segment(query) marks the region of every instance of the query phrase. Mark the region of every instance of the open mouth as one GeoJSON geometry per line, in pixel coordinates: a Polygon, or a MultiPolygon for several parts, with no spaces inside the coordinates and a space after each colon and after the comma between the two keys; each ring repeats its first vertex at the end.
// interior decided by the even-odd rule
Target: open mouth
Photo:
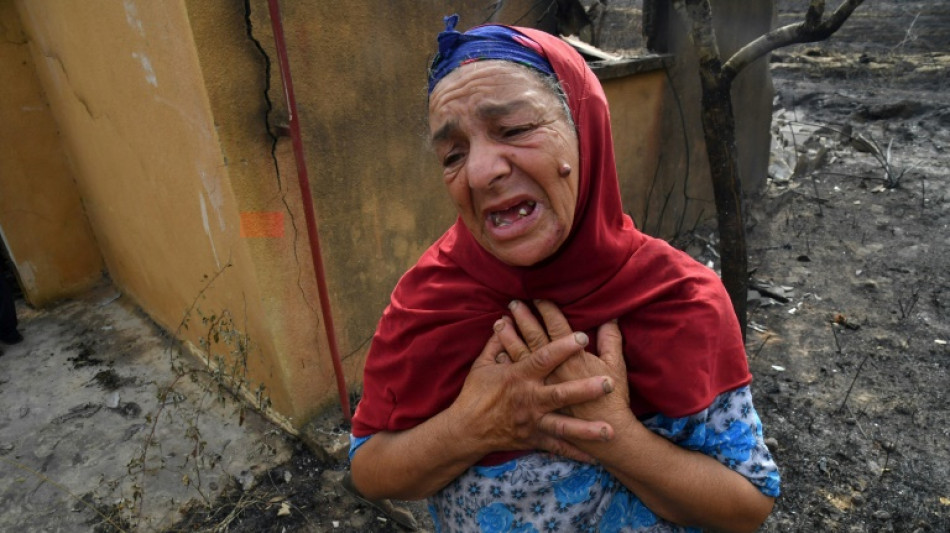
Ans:
{"type": "Polygon", "coordinates": [[[496,227],[504,227],[509,226],[522,219],[530,215],[534,212],[536,205],[536,201],[523,201],[507,209],[499,211],[495,211],[490,214],[491,223],[496,227]]]}

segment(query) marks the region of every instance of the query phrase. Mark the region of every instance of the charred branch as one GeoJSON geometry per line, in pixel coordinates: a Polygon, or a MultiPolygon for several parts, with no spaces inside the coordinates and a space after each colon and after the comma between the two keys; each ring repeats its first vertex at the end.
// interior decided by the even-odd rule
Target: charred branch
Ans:
{"type": "MultiPolygon", "coordinates": [[[[826,40],[840,28],[853,12],[865,0],[843,0],[839,6],[828,18],[823,20],[825,9],[825,0],[812,0],[803,22],[784,26],[771,31],[748,44],[735,53],[722,67],[722,76],[731,80],[744,68],[755,60],[776,49],[792,45],[826,40]]],[[[707,0],[687,0],[687,3],[703,3],[708,5],[707,0]]]]}

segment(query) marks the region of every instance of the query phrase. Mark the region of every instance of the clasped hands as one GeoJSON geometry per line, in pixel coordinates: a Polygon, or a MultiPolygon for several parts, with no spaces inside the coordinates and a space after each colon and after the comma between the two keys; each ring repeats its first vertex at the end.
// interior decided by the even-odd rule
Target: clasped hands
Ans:
{"type": "Polygon", "coordinates": [[[494,333],[473,365],[458,398],[452,406],[466,425],[461,431],[468,437],[480,440],[488,451],[515,450],[540,450],[582,461],[593,462],[588,443],[607,442],[614,438],[616,425],[625,423],[633,418],[629,408],[629,397],[621,334],[615,320],[599,326],[597,340],[600,356],[595,356],[585,349],[590,341],[585,333],[572,331],[565,317],[553,303],[545,301],[534,302],[544,323],[540,324],[526,304],[516,301],[510,305],[513,320],[506,316],[495,322],[494,333]]]}

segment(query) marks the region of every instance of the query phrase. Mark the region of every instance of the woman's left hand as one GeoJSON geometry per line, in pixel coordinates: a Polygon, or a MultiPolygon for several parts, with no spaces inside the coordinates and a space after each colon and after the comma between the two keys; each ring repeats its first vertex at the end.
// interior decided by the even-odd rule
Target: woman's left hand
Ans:
{"type": "MultiPolygon", "coordinates": [[[[600,357],[582,349],[559,366],[548,379],[551,383],[565,382],[587,377],[607,375],[611,377],[614,390],[600,399],[562,409],[564,413],[584,420],[602,420],[623,425],[636,422],[629,408],[629,393],[625,362],[622,351],[622,337],[616,321],[610,321],[600,326],[597,333],[597,345],[600,357]]],[[[540,324],[526,304],[514,300],[510,306],[515,325],[505,316],[506,326],[498,335],[510,357],[515,361],[521,360],[552,341],[574,333],[565,317],[553,303],[546,301],[537,301],[536,306],[545,324],[540,324]]]]}

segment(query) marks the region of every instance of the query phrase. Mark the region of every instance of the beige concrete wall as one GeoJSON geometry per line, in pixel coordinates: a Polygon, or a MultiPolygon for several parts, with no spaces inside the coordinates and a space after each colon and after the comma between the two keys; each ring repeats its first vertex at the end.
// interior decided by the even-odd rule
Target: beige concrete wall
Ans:
{"type": "Polygon", "coordinates": [[[248,360],[252,382],[264,383],[276,408],[291,417],[301,411],[300,405],[287,389],[287,376],[301,374],[289,357],[276,357],[253,263],[240,233],[238,206],[231,189],[227,161],[223,158],[194,48],[189,21],[182,1],[152,2],[129,0],[122,2],[16,2],[38,73],[74,168],[79,190],[112,280],[162,326],[175,332],[187,310],[193,310],[184,338],[196,343],[209,332],[200,315],[233,313],[237,329],[249,334],[254,344],[248,360]]]}
{"type": "Polygon", "coordinates": [[[55,122],[36,73],[27,38],[12,0],[0,0],[0,234],[15,266],[24,295],[32,305],[37,306],[80,292],[101,279],[103,264],[83,207],[55,122]]]}
{"type": "Polygon", "coordinates": [[[674,213],[663,214],[664,197],[656,193],[657,189],[668,190],[671,186],[664,181],[667,177],[658,172],[664,145],[669,146],[669,139],[661,137],[663,113],[666,105],[667,80],[663,72],[654,70],[630,76],[601,80],[611,108],[611,121],[618,175],[620,179],[623,205],[626,213],[633,218],[639,229],[656,234],[658,220],[668,217],[674,213]]]}

